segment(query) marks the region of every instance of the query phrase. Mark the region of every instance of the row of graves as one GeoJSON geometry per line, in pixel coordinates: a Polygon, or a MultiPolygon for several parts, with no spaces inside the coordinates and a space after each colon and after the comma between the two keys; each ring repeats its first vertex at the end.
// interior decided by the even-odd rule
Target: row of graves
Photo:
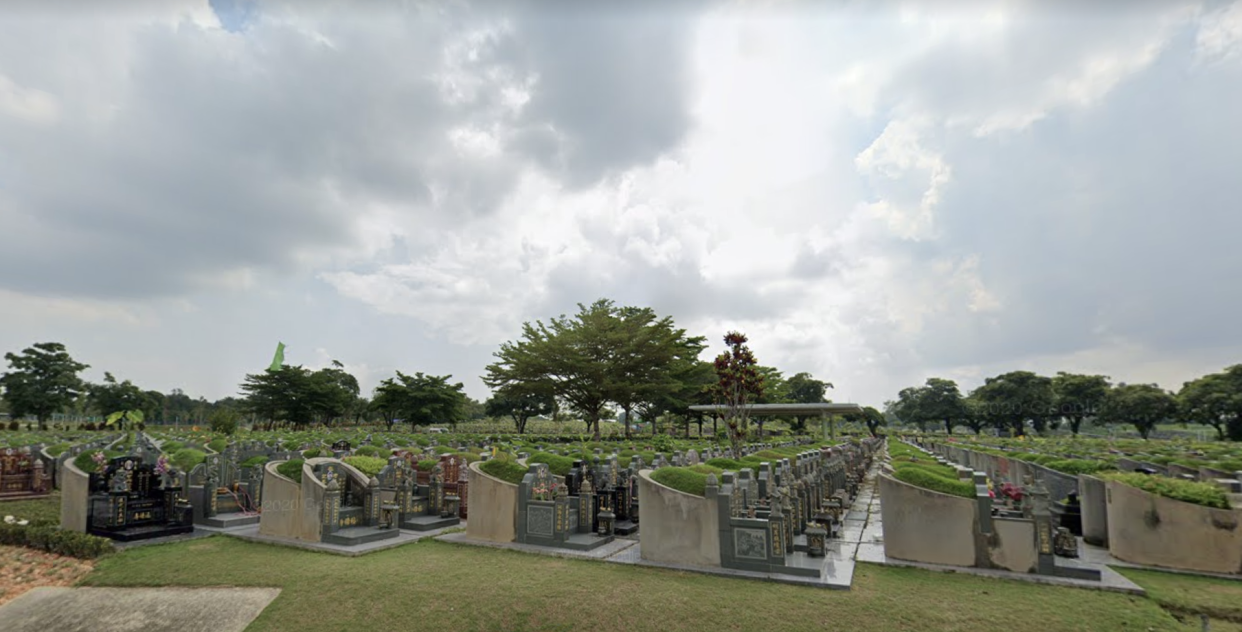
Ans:
{"type": "Polygon", "coordinates": [[[720,480],[709,474],[705,496],[715,499],[719,536],[720,564],[723,568],[819,578],[831,540],[840,537],[846,513],[857,494],[879,444],[877,440],[869,440],[857,445],[849,444],[805,452],[793,458],[761,464],[757,474],[749,469],[724,473],[720,480]]]}
{"type": "MultiPolygon", "coordinates": [[[[266,536],[346,546],[355,546],[397,538],[402,530],[422,532],[459,525],[462,496],[458,495],[455,483],[463,466],[462,460],[452,455],[443,455],[426,477],[426,483],[420,483],[415,460],[405,455],[393,454],[376,476],[370,477],[336,457],[311,458],[305,461],[300,483],[276,472],[277,462],[269,463],[264,470],[266,478],[259,533],[266,536]]],[[[334,445],[334,452],[347,457],[346,449],[334,445]]]]}
{"type": "Polygon", "coordinates": [[[1242,485],[1242,472],[1227,472],[1206,467],[1192,468],[1176,464],[1161,465],[1138,458],[1118,458],[1118,470],[1205,483],[1220,487],[1231,501],[1232,509],[1218,509],[1165,498],[1121,483],[1087,474],[1069,475],[1020,459],[990,454],[943,442],[927,441],[918,446],[932,453],[942,462],[959,465],[963,477],[972,476],[978,481],[992,480],[996,498],[990,515],[1035,520],[1037,527],[1037,546],[1040,556],[1038,572],[1049,572],[1051,555],[1074,559],[1087,552],[1096,561],[1115,559],[1130,563],[1182,570],[1242,575],[1242,485]]]}
{"type": "Polygon", "coordinates": [[[1077,487],[1063,475],[1051,476],[1044,472],[1011,468],[1007,462],[997,468],[975,468],[938,453],[934,445],[915,445],[937,463],[955,468],[959,480],[972,483],[975,488],[974,499],[968,499],[923,491],[886,476],[882,477],[880,488],[885,551],[889,557],[911,561],[1014,571],[1100,582],[1101,571],[1072,561],[1078,557],[1081,516],[1077,487]]]}
{"type": "MultiPolygon", "coordinates": [[[[597,548],[613,541],[616,536],[632,535],[638,531],[638,500],[636,472],[643,468],[642,457],[634,456],[628,468],[621,468],[617,456],[603,457],[599,454],[590,461],[576,459],[563,481],[551,474],[547,465],[542,463],[532,464],[518,487],[515,541],[519,543],[583,551],[597,548]]],[[[655,455],[658,463],[663,455],[655,455]]]]}

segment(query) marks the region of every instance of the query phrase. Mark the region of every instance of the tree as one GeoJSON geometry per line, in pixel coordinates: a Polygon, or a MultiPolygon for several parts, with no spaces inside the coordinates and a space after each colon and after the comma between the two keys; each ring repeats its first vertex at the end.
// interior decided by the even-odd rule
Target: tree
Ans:
{"type": "Polygon", "coordinates": [[[659,414],[673,411],[680,403],[673,398],[682,387],[683,374],[693,369],[698,356],[705,347],[705,339],[701,337],[688,337],[685,330],[674,327],[671,317],[658,318],[651,308],[623,307],[616,310],[617,326],[617,348],[609,363],[605,388],[608,400],[617,405],[624,412],[626,437],[630,437],[630,418],[635,409],[641,407],[645,409],[643,416],[654,421],[659,414]]]}
{"type": "Polygon", "coordinates": [[[1101,406],[1099,417],[1105,423],[1131,423],[1143,439],[1147,439],[1158,423],[1166,421],[1175,416],[1177,412],[1176,400],[1167,392],[1153,384],[1121,384],[1110,391],[1101,406]]]}
{"type": "Polygon", "coordinates": [[[985,379],[985,383],[972,393],[981,407],[983,416],[999,429],[1010,429],[1017,437],[1025,434],[1026,422],[1030,422],[1038,433],[1043,433],[1054,411],[1055,399],[1050,378],[1027,371],[1014,371],[985,379]]]}
{"type": "Polygon", "coordinates": [[[344,365],[334,359],[330,366],[310,374],[306,394],[311,407],[322,423],[327,424],[333,419],[347,417],[351,414],[360,393],[360,387],[356,378],[344,370],[344,365]]]}
{"type": "Polygon", "coordinates": [[[964,421],[969,414],[955,381],[947,379],[933,377],[926,380],[925,386],[921,388],[917,398],[921,416],[929,420],[934,419],[944,423],[947,434],[952,434],[952,429],[955,424],[964,421]]]}
{"type": "Polygon", "coordinates": [[[552,395],[546,391],[532,390],[525,389],[521,384],[511,384],[497,389],[485,404],[487,415],[495,417],[507,416],[513,419],[518,434],[524,434],[527,422],[532,417],[542,415],[551,415],[554,409],[554,401],[552,395]]]}
{"type": "MultiPolygon", "coordinates": [[[[826,390],[834,387],[831,383],[815,379],[808,372],[800,372],[789,378],[785,383],[786,395],[787,400],[792,403],[825,403],[826,390]]],[[[807,416],[795,416],[792,428],[795,432],[805,432],[807,416]]]]}
{"type": "Polygon", "coordinates": [[[1223,372],[1206,375],[1185,383],[1176,397],[1181,418],[1185,421],[1210,425],[1216,430],[1218,439],[1223,441],[1227,438],[1242,440],[1242,436],[1229,436],[1233,427],[1242,426],[1237,420],[1242,409],[1242,389],[1233,383],[1228,373],[1223,372]]]}
{"type": "Polygon", "coordinates": [[[1069,421],[1072,434],[1077,435],[1084,420],[1096,415],[1111,386],[1107,376],[1074,374],[1065,372],[1059,372],[1052,379],[1052,386],[1055,398],[1056,413],[1069,421]]]}
{"type": "MultiPolygon", "coordinates": [[[[300,366],[283,365],[277,370],[268,369],[259,374],[247,374],[240,390],[246,394],[244,410],[269,420],[269,429],[282,420],[297,427],[303,427],[314,419],[318,410],[310,371],[300,366]]],[[[191,414],[196,418],[202,418],[201,414],[196,411],[191,414]]]]}
{"type": "Polygon", "coordinates": [[[397,370],[396,377],[383,380],[375,389],[373,399],[381,409],[388,412],[390,421],[398,416],[410,423],[411,427],[441,423],[453,425],[464,419],[466,397],[463,383],[450,384],[451,375],[436,376],[418,372],[411,376],[397,370]]]}
{"type": "Polygon", "coordinates": [[[887,423],[885,415],[877,409],[873,407],[868,406],[863,408],[861,412],[857,413],[848,413],[843,416],[846,421],[865,424],[870,434],[874,437],[878,435],[878,428],[887,423]]]}
{"type": "Polygon", "coordinates": [[[0,386],[4,391],[4,398],[14,419],[29,415],[35,415],[41,430],[46,429],[46,423],[52,414],[65,408],[74,402],[82,394],[84,384],[77,374],[90,367],[72,359],[60,342],[37,343],[20,354],[6,353],[5,357],[11,369],[0,378],[0,386]]]}
{"type": "Polygon", "coordinates": [[[748,340],[744,334],[732,330],[723,337],[728,349],[715,358],[714,365],[717,381],[714,393],[717,404],[723,408],[723,418],[728,429],[733,458],[741,458],[741,448],[749,429],[750,406],[764,395],[764,379],[759,370],[754,354],[746,344],[748,340]]]}
{"type": "Polygon", "coordinates": [[[110,372],[105,372],[103,384],[87,386],[87,390],[91,407],[99,414],[109,418],[108,425],[130,421],[136,423],[146,417],[145,410],[149,403],[147,395],[138,387],[128,380],[119,383],[110,372]],[[117,413],[128,413],[114,418],[110,417],[117,413]],[[142,419],[134,419],[140,415],[142,419]]]}
{"type": "Polygon", "coordinates": [[[926,432],[926,425],[931,419],[927,415],[922,406],[921,397],[923,390],[919,387],[908,387],[900,390],[897,400],[886,403],[887,412],[901,423],[906,424],[913,424],[922,432],[926,432]]]}

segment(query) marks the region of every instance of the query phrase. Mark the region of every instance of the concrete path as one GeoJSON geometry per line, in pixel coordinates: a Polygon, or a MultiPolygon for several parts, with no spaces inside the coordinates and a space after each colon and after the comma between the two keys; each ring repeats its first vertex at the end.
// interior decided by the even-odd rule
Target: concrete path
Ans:
{"type": "Polygon", "coordinates": [[[0,631],[14,632],[242,632],[281,591],[276,588],[62,588],[40,587],[31,590],[0,608],[0,631]]]}

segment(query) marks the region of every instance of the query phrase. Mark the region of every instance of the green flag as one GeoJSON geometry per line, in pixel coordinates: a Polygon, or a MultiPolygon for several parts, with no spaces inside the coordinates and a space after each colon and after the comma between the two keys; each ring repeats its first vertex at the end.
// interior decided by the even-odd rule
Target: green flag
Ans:
{"type": "Polygon", "coordinates": [[[283,365],[284,361],[284,352],[285,346],[283,342],[278,342],[277,348],[271,364],[268,370],[271,371],[279,371],[283,365]]]}

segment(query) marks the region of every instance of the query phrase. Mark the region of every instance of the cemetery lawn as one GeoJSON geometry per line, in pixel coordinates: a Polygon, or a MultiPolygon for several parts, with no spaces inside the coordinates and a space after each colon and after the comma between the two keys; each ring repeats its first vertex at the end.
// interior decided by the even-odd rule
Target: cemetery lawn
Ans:
{"type": "Polygon", "coordinates": [[[1181,614],[1206,614],[1213,618],[1211,630],[1242,630],[1242,580],[1217,579],[1173,573],[1124,568],[1117,568],[1118,571],[1148,591],[1149,598],[1168,610],[1181,614]],[[1233,627],[1226,627],[1225,622],[1230,622],[1233,627]]]}
{"type": "Polygon", "coordinates": [[[858,566],[852,591],[835,591],[451,544],[429,540],[355,558],[247,542],[224,536],[138,547],[102,558],[80,586],[274,586],[284,590],[247,630],[346,631],[381,629],[670,631],[674,630],[799,630],[831,628],[884,631],[1107,630],[1199,630],[1198,622],[1181,622],[1151,599],[1113,593],[864,564],[858,566]]]}

